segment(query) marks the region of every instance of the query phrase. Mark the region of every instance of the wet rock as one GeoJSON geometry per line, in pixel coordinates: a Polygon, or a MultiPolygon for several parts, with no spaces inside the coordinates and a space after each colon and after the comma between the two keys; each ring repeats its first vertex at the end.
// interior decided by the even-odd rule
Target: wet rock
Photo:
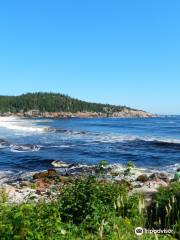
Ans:
{"type": "Polygon", "coordinates": [[[49,169],[48,171],[37,173],[33,175],[33,179],[37,179],[50,178],[57,176],[57,171],[54,169],[49,169]]]}
{"type": "Polygon", "coordinates": [[[143,183],[147,181],[148,181],[148,176],[145,174],[141,174],[143,175],[139,175],[136,180],[143,183]]]}
{"type": "Polygon", "coordinates": [[[41,173],[37,173],[33,175],[33,179],[40,179],[44,178],[48,176],[48,172],[39,172],[41,173]]]}
{"type": "Polygon", "coordinates": [[[92,175],[96,173],[96,166],[79,165],[78,165],[73,167],[72,167],[66,170],[67,171],[63,174],[66,176],[74,176],[78,175],[79,176],[86,175],[86,176],[91,174],[92,175]]]}
{"type": "Polygon", "coordinates": [[[57,175],[57,171],[54,169],[49,169],[48,172],[48,177],[58,176],[57,175]]]}

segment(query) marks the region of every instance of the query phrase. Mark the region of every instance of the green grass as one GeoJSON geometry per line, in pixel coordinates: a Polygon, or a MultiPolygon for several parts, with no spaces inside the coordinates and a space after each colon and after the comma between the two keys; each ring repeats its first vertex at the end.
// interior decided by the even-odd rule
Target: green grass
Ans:
{"type": "Polygon", "coordinates": [[[164,228],[163,222],[157,224],[154,216],[163,217],[162,212],[166,210],[169,200],[172,199],[171,204],[179,203],[179,197],[180,183],[173,183],[168,189],[161,188],[155,199],[159,202],[158,208],[153,208],[152,204],[150,212],[154,209],[152,214],[148,215],[149,212],[145,209],[143,196],[137,194],[129,197],[128,191],[125,185],[116,183],[100,182],[93,177],[89,177],[76,180],[72,183],[66,185],[58,198],[54,201],[49,203],[41,202],[35,203],[9,204],[2,201],[0,205],[0,240],[12,240],[16,239],[23,240],[38,240],[42,239],[51,240],[65,239],[70,240],[91,240],[118,240],[123,239],[127,240],[140,239],[176,239],[178,236],[179,212],[178,205],[173,205],[174,210],[171,214],[170,220],[166,219],[166,227],[174,229],[174,235],[144,235],[138,238],[134,232],[135,228],[139,226],[149,228],[155,227],[160,228],[164,228]]]}

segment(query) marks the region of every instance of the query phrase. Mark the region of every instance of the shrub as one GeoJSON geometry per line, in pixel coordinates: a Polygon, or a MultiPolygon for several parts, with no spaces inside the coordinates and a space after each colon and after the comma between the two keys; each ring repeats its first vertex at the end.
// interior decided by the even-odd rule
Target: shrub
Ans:
{"type": "Polygon", "coordinates": [[[151,205],[148,209],[148,220],[147,224],[152,228],[171,229],[173,229],[176,236],[178,233],[180,238],[180,183],[178,182],[173,182],[175,183],[171,183],[168,187],[161,187],[156,195],[154,200],[151,205]]]}
{"type": "Polygon", "coordinates": [[[42,237],[47,236],[47,239],[53,239],[53,237],[62,235],[63,231],[60,218],[60,214],[57,207],[54,203],[49,204],[45,203],[38,203],[34,204],[24,204],[11,206],[7,205],[1,205],[0,210],[0,233],[1,239],[45,239],[42,237]]]}
{"type": "Polygon", "coordinates": [[[5,189],[6,188],[0,188],[0,203],[4,203],[7,202],[8,198],[8,194],[5,189]]]}
{"type": "Polygon", "coordinates": [[[61,195],[60,200],[61,217],[63,222],[72,222],[75,224],[84,224],[88,228],[93,230],[98,228],[103,219],[107,219],[109,215],[113,215],[115,211],[114,210],[114,203],[119,195],[126,196],[126,190],[124,186],[114,183],[99,183],[93,177],[90,177],[79,180],[78,178],[72,185],[65,189],[61,195]]]}

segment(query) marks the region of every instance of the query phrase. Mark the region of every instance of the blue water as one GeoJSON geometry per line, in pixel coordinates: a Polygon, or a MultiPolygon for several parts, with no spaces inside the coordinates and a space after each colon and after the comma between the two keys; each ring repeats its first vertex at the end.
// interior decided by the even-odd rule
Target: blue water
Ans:
{"type": "Polygon", "coordinates": [[[134,162],[138,167],[152,168],[156,169],[165,170],[171,172],[180,166],[180,117],[161,117],[163,118],[131,119],[115,119],[111,118],[103,119],[60,119],[56,120],[40,119],[35,119],[31,120],[27,119],[20,120],[17,118],[8,120],[0,121],[0,171],[31,171],[42,170],[50,168],[53,160],[58,160],[70,163],[96,164],[101,160],[107,160],[110,164],[115,163],[124,164],[130,161],[134,162]],[[48,132],[47,128],[53,130],[48,132]]]}

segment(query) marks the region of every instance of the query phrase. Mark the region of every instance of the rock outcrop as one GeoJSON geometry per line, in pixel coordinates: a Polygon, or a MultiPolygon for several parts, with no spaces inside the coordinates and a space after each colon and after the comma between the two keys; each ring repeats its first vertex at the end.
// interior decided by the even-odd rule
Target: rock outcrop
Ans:
{"type": "Polygon", "coordinates": [[[28,117],[30,118],[35,117],[54,118],[104,118],[108,117],[115,118],[145,118],[158,117],[158,115],[149,113],[148,112],[135,110],[126,109],[118,112],[109,113],[97,112],[78,112],[74,113],[70,112],[47,112],[33,111],[33,110],[25,112],[13,113],[9,113],[11,112],[0,114],[0,116],[11,116],[28,117]]]}

